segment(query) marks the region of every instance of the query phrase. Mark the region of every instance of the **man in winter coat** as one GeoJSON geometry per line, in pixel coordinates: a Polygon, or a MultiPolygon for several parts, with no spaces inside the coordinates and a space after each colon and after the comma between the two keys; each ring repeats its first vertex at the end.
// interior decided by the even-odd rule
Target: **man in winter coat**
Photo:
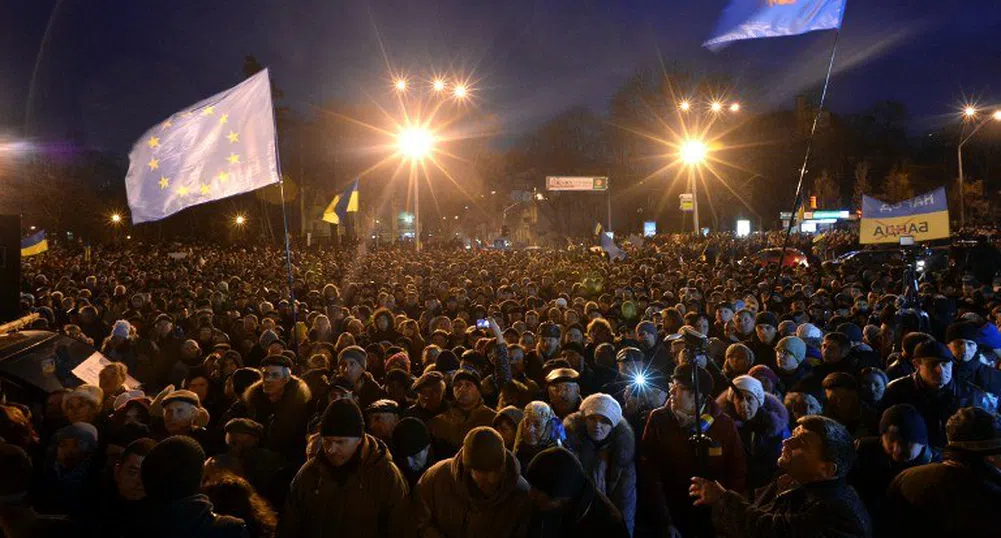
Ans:
{"type": "Polygon", "coordinates": [[[245,538],[249,536],[243,519],[218,515],[213,512],[213,506],[206,496],[199,494],[203,467],[206,457],[200,445],[192,438],[185,436],[173,436],[162,441],[151,449],[141,464],[142,483],[149,503],[150,516],[145,529],[137,529],[136,536],[160,537],[164,538],[182,536],[186,538],[245,538]]]}
{"type": "Polygon", "coordinates": [[[675,365],[667,346],[659,337],[656,325],[650,321],[642,321],[636,327],[636,335],[643,353],[643,362],[646,367],[651,369],[664,378],[669,378],[673,372],[675,365]]]}
{"type": "Polygon", "coordinates": [[[790,435],[788,427],[788,412],[781,401],[773,395],[765,392],[761,383],[757,379],[747,375],[742,375],[733,379],[733,386],[717,398],[717,404],[734,420],[744,449],[748,471],[746,493],[752,493],[772,480],[777,470],[777,460],[781,452],[782,441],[790,435]]]}
{"type": "Polygon", "coordinates": [[[776,346],[776,362],[774,369],[783,387],[784,392],[802,392],[810,394],[816,398],[820,398],[824,395],[821,383],[822,379],[816,379],[815,376],[811,376],[812,368],[806,358],[807,346],[803,340],[798,337],[792,336],[781,339],[776,346]]]}
{"type": "Polygon", "coordinates": [[[747,470],[744,452],[735,424],[709,396],[712,389],[712,376],[704,369],[687,364],[677,368],[673,374],[669,400],[664,406],[650,413],[641,442],[638,466],[640,496],[653,520],[652,525],[663,534],[672,527],[685,536],[697,531],[704,535],[712,528],[707,511],[693,509],[688,493],[689,478],[699,472],[705,473],[727,485],[730,490],[745,491],[747,470]],[[706,447],[708,468],[700,471],[690,439],[696,431],[697,419],[700,430],[712,440],[711,446],[706,447]],[[698,374],[700,402],[694,398],[693,372],[698,374]]]}
{"type": "Polygon", "coordinates": [[[975,406],[991,410],[985,394],[974,385],[953,379],[952,374],[954,363],[954,357],[947,347],[936,341],[927,341],[919,344],[915,350],[914,362],[916,370],[914,374],[895,380],[889,384],[881,404],[887,408],[896,404],[905,403],[913,405],[924,418],[928,432],[930,445],[935,448],[943,448],[946,442],[945,427],[947,421],[955,412],[964,407],[975,406]]]}
{"type": "Polygon", "coordinates": [[[411,391],[417,395],[415,403],[405,410],[403,417],[414,417],[427,424],[436,416],[448,410],[450,406],[445,398],[446,384],[442,373],[435,371],[429,371],[420,376],[411,386],[411,391]]]}
{"type": "Polygon", "coordinates": [[[960,410],[949,420],[947,426],[948,444],[943,455],[943,462],[918,466],[904,471],[891,483],[887,495],[895,527],[899,535],[914,538],[946,536],[996,536],[1001,526],[1001,482],[1001,420],[982,409],[968,407],[960,410]]]}
{"type": "Polygon", "coordinates": [[[572,414],[563,420],[566,433],[566,447],[577,456],[586,474],[599,492],[607,496],[619,511],[631,536],[634,530],[636,506],[635,436],[628,422],[623,419],[621,407],[617,401],[609,395],[597,392],[583,400],[580,411],[572,414]]]}
{"type": "Polygon", "coordinates": [[[528,536],[534,538],[628,538],[630,534],[620,513],[613,503],[590,482],[582,465],[573,454],[564,448],[554,447],[541,452],[534,458],[526,471],[525,476],[531,485],[531,496],[536,509],[528,536]]]}
{"type": "Polygon", "coordinates": [[[415,501],[418,533],[421,538],[476,538],[487,536],[494,538],[520,538],[527,535],[532,511],[528,483],[521,477],[519,464],[513,454],[504,448],[504,442],[499,433],[488,427],[476,427],[467,434],[459,451],[454,457],[437,463],[427,471],[418,483],[415,501]]]}
{"type": "Polygon", "coordinates": [[[945,334],[945,342],[957,360],[954,366],[954,378],[958,381],[970,383],[978,387],[996,401],[1001,394],[1001,371],[984,364],[979,358],[979,347],[976,341],[979,337],[980,329],[975,323],[967,321],[951,324],[945,334]]]}
{"type": "Polygon", "coordinates": [[[468,432],[477,427],[492,425],[496,412],[484,404],[480,391],[480,378],[477,373],[469,370],[460,370],[454,375],[452,388],[456,403],[443,413],[436,416],[428,423],[428,429],[435,442],[435,450],[438,455],[449,457],[457,452],[468,432]]]}
{"type": "Polygon", "coordinates": [[[281,535],[286,538],[320,538],[348,536],[355,538],[379,537],[390,538],[414,536],[414,529],[407,485],[384,443],[364,432],[364,421],[361,411],[351,399],[333,401],[324,412],[320,423],[321,452],[306,462],[293,480],[281,521],[281,535]]]}
{"type": "Polygon", "coordinates": [[[856,492],[844,482],[854,456],[852,439],[845,427],[831,419],[819,416],[808,416],[800,419],[791,437],[784,441],[779,465],[786,473],[773,481],[761,491],[754,502],[750,502],[737,492],[723,487],[719,482],[699,477],[691,478],[690,493],[696,505],[711,506],[714,528],[722,535],[747,537],[808,536],[869,537],[872,533],[870,519],[856,492]]]}
{"type": "Polygon", "coordinates": [[[353,393],[357,399],[359,407],[366,408],[371,404],[378,400],[386,397],[384,389],[380,386],[371,373],[366,371],[366,365],[367,355],[365,349],[359,346],[349,346],[340,351],[337,363],[340,375],[349,381],[354,388],[353,393]]]}
{"type": "Polygon", "coordinates": [[[249,387],[243,395],[248,417],[264,426],[264,435],[260,444],[262,448],[272,450],[291,462],[300,462],[304,459],[307,424],[312,413],[312,399],[310,391],[305,382],[299,378],[291,375],[292,364],[290,359],[283,355],[269,355],[261,361],[262,379],[249,387]]]}
{"type": "Polygon", "coordinates": [[[890,534],[894,527],[894,521],[885,504],[887,487],[899,473],[910,468],[940,460],[940,455],[929,447],[927,429],[922,417],[913,406],[906,404],[897,404],[884,411],[879,424],[879,436],[862,438],[856,441],[856,460],[847,480],[857,491],[872,517],[875,534],[879,536],[890,534]]]}

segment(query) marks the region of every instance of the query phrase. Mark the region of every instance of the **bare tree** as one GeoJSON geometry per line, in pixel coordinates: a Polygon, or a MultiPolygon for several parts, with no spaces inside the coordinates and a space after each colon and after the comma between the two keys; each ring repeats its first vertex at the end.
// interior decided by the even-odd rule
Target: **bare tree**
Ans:
{"type": "Polygon", "coordinates": [[[914,188],[911,180],[910,173],[904,166],[896,165],[887,177],[883,195],[884,201],[891,203],[895,203],[915,197],[914,188]]]}
{"type": "Polygon", "coordinates": [[[828,169],[824,169],[821,173],[814,181],[814,194],[818,200],[818,206],[822,208],[837,208],[841,203],[840,185],[828,169]]]}
{"type": "Polygon", "coordinates": [[[856,165],[854,173],[855,182],[854,183],[851,204],[852,202],[852,209],[860,209],[863,195],[871,194],[871,186],[869,179],[870,163],[866,160],[861,160],[856,165]]]}

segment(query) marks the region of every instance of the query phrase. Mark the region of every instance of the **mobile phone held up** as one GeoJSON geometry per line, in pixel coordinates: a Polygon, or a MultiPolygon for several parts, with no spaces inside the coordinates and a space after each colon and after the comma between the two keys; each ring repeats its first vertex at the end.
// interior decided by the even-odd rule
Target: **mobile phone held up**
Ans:
{"type": "Polygon", "coordinates": [[[476,322],[476,327],[479,329],[489,329],[490,327],[489,321],[486,319],[478,319],[476,322]]]}

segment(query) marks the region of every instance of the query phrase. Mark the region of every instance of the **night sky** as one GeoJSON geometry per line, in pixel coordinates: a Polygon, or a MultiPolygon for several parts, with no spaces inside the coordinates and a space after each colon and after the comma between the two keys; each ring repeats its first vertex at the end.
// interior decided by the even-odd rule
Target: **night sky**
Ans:
{"type": "MultiPolygon", "coordinates": [[[[274,81],[287,92],[285,104],[304,115],[332,100],[385,99],[391,87],[386,64],[413,74],[458,72],[476,77],[480,105],[499,117],[511,137],[528,130],[572,104],[586,104],[603,113],[612,93],[635,69],[665,64],[732,76],[741,88],[760,87],[760,93],[741,96],[746,110],[763,110],[791,106],[794,95],[822,81],[834,32],[739,43],[715,54],[700,48],[724,6],[725,0],[509,0],[505,1],[415,0],[175,0],[167,1],[77,0],[49,0],[1,0],[0,5],[0,131],[13,130],[56,139],[78,132],[91,147],[124,152],[145,129],[173,112],[240,81],[244,56],[251,53],[271,69],[274,81]]],[[[913,133],[943,126],[963,95],[1001,102],[1001,3],[997,0],[849,0],[829,103],[836,112],[856,112],[883,98],[903,101],[911,110],[913,133]]]]}

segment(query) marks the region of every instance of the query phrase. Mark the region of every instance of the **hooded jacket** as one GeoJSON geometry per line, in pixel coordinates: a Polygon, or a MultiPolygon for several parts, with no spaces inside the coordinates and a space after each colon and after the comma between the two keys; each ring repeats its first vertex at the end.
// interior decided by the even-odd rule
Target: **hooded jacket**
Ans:
{"type": "Polygon", "coordinates": [[[490,497],[484,497],[477,489],[469,471],[462,465],[462,449],[454,457],[437,463],[428,470],[418,483],[415,500],[418,534],[421,538],[476,538],[488,536],[492,538],[520,538],[527,535],[533,509],[528,495],[530,487],[526,480],[521,477],[521,470],[516,458],[509,450],[506,455],[503,479],[498,491],[490,497]]]}
{"type": "Polygon", "coordinates": [[[625,419],[621,419],[600,447],[588,436],[584,417],[581,412],[576,412],[563,419],[567,437],[566,447],[577,456],[592,483],[599,486],[598,490],[609,498],[619,511],[631,536],[634,528],[637,497],[635,460],[636,456],[636,442],[633,430],[625,419]]]}
{"type": "Polygon", "coordinates": [[[480,404],[468,412],[463,410],[457,405],[452,405],[445,411],[437,415],[427,423],[429,432],[434,440],[437,454],[447,456],[453,455],[461,446],[466,434],[475,427],[484,426],[492,426],[496,413],[493,409],[486,406],[481,400],[480,404]]]}
{"type": "Polygon", "coordinates": [[[367,433],[358,449],[360,453],[356,468],[342,481],[335,479],[335,469],[322,453],[306,462],[293,480],[281,520],[281,536],[288,538],[319,538],[349,536],[353,538],[405,538],[414,536],[414,528],[406,481],[394,463],[386,445],[367,433]]]}
{"type": "Polygon", "coordinates": [[[724,412],[733,419],[741,439],[747,461],[748,472],[746,494],[769,483],[777,471],[777,460],[781,452],[783,440],[790,436],[788,412],[783,403],[775,396],[765,392],[765,400],[754,417],[749,421],[743,421],[725,392],[716,400],[724,412]]]}
{"type": "Polygon", "coordinates": [[[298,377],[292,376],[287,383],[280,399],[276,402],[271,402],[264,390],[262,381],[258,381],[247,388],[243,397],[248,417],[263,425],[266,430],[260,446],[278,453],[291,462],[301,462],[305,456],[306,436],[307,424],[312,412],[312,399],[310,391],[305,382],[298,377]]]}
{"type": "Polygon", "coordinates": [[[245,523],[242,519],[213,513],[213,505],[206,496],[200,494],[174,501],[162,506],[152,508],[152,515],[143,533],[137,531],[134,535],[159,538],[172,538],[181,536],[187,538],[245,538],[249,536],[245,523]]]}

